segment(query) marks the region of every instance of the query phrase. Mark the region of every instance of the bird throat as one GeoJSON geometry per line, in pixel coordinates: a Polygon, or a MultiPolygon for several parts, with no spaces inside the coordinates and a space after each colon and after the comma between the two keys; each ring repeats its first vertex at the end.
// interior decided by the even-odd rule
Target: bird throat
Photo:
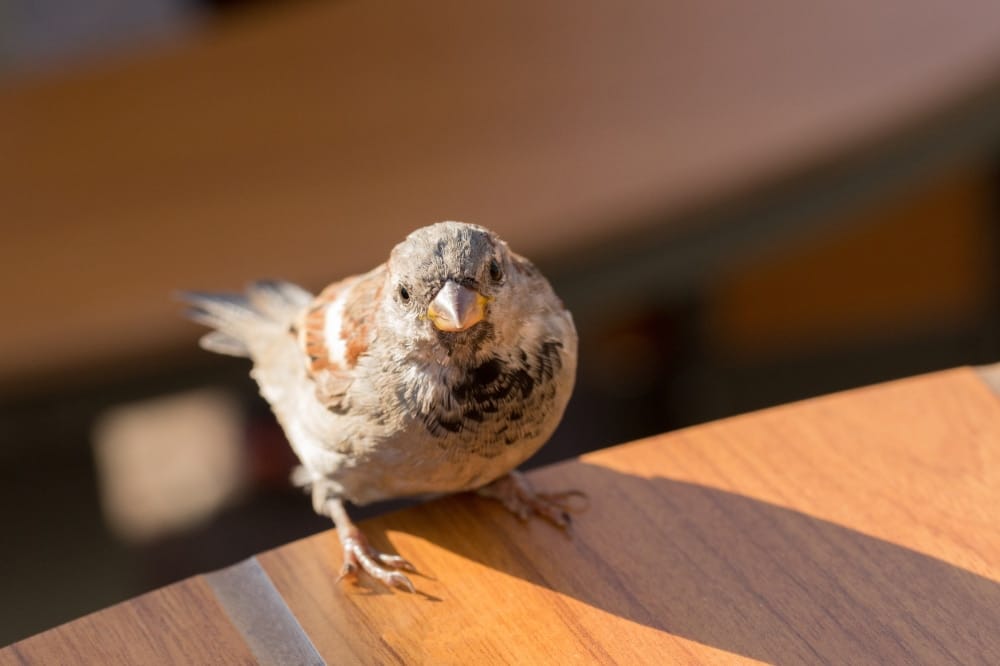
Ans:
{"type": "Polygon", "coordinates": [[[533,351],[518,350],[513,357],[489,356],[482,360],[469,364],[453,375],[453,381],[444,388],[451,394],[448,408],[439,405],[423,416],[424,428],[444,446],[456,445],[456,436],[476,453],[484,457],[493,457],[500,454],[504,448],[535,434],[543,416],[545,402],[552,398],[552,380],[561,363],[560,343],[546,342],[533,351]]]}
{"type": "Polygon", "coordinates": [[[453,363],[459,364],[469,362],[478,355],[485,345],[495,341],[495,327],[489,322],[481,322],[466,330],[454,332],[435,330],[437,341],[446,352],[453,363]]]}

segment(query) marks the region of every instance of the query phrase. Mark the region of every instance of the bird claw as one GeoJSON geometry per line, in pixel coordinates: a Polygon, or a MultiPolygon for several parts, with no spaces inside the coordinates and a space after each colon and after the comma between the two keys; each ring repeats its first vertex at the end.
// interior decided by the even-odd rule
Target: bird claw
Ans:
{"type": "Polygon", "coordinates": [[[415,572],[417,571],[415,567],[401,556],[379,553],[378,558],[384,565],[396,569],[400,569],[411,572],[415,572]]]}
{"type": "Polygon", "coordinates": [[[356,576],[361,571],[390,588],[398,588],[413,593],[417,591],[408,577],[397,570],[416,572],[416,568],[409,562],[398,555],[383,553],[372,547],[364,535],[349,518],[341,498],[322,496],[318,499],[314,493],[314,503],[318,503],[321,498],[320,512],[334,520],[343,551],[343,564],[337,581],[356,576]]]}
{"type": "Polygon", "coordinates": [[[389,588],[397,588],[414,594],[415,588],[409,578],[397,570],[399,569],[415,572],[416,568],[401,556],[382,553],[370,545],[364,535],[357,528],[353,528],[349,537],[343,540],[344,561],[338,581],[357,575],[360,569],[389,588]]]}
{"type": "Polygon", "coordinates": [[[572,520],[571,513],[579,511],[586,507],[576,507],[569,501],[573,498],[587,498],[583,492],[574,490],[555,493],[537,493],[523,474],[514,471],[477,490],[480,495],[498,500],[510,511],[522,521],[527,521],[532,514],[540,516],[558,527],[566,529],[571,525],[572,520]]]}

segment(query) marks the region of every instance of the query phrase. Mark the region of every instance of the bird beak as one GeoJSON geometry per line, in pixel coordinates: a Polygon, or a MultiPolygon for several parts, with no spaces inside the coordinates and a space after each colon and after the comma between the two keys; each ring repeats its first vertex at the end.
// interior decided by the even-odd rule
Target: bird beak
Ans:
{"type": "Polygon", "coordinates": [[[489,299],[475,290],[462,286],[449,279],[434,298],[427,310],[427,316],[438,330],[449,332],[456,332],[468,329],[483,319],[485,314],[485,306],[489,299]]]}

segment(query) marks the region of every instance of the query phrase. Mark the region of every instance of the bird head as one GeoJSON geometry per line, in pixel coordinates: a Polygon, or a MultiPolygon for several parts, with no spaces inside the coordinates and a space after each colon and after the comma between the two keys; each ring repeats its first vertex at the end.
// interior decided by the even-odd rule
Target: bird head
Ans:
{"type": "Polygon", "coordinates": [[[511,307],[519,284],[519,274],[514,265],[514,257],[504,242],[492,232],[479,226],[457,222],[442,222],[416,230],[393,250],[388,265],[388,294],[397,331],[413,339],[441,344],[450,351],[469,345],[475,346],[495,337],[499,329],[505,328],[502,318],[516,313],[511,307]]]}

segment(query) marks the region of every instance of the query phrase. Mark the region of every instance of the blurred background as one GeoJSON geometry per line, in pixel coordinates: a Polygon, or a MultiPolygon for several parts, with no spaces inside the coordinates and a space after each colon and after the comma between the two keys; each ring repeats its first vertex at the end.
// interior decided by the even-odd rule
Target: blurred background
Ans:
{"type": "Polygon", "coordinates": [[[202,352],[172,293],[179,289],[236,290],[255,277],[289,278],[312,288],[379,263],[411,229],[445,218],[489,225],[543,268],[575,315],[581,337],[579,383],[562,427],[532,465],[548,463],[635,438],[819,394],[948,367],[1000,361],[997,144],[1000,137],[1000,6],[985,1],[699,3],[521,2],[489,6],[456,1],[6,0],[0,11],[0,519],[5,527],[0,552],[0,645],[148,590],[330,527],[287,482],[294,458],[247,374],[248,363],[202,352]]]}

